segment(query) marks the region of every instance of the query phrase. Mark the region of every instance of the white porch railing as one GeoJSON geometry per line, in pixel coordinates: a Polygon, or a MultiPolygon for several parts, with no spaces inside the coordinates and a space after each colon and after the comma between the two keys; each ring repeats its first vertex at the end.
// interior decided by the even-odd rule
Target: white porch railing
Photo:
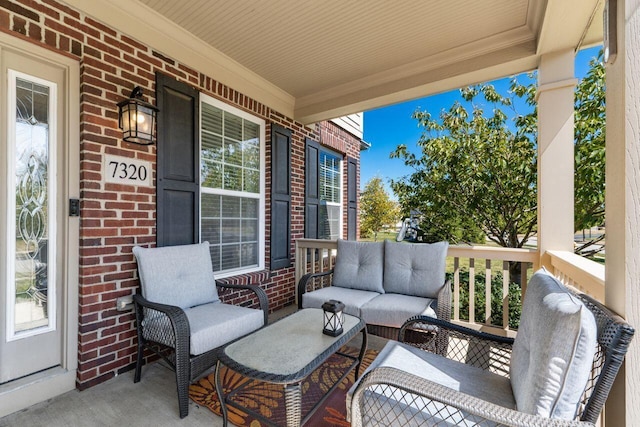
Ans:
{"type": "Polygon", "coordinates": [[[538,251],[531,249],[524,249],[481,246],[453,245],[449,247],[448,256],[453,258],[453,271],[447,273],[453,273],[453,305],[452,321],[463,321],[481,326],[509,330],[510,319],[509,315],[510,285],[512,281],[510,271],[510,262],[520,262],[520,271],[521,295],[525,293],[530,271],[535,271],[538,260],[538,251]],[[501,299],[502,303],[502,315],[501,324],[491,323],[492,313],[492,280],[497,272],[501,273],[502,281],[501,299]],[[476,272],[480,272],[480,269],[484,269],[484,322],[476,322],[476,282],[476,272]],[[466,313],[461,312],[462,279],[460,274],[468,274],[467,278],[468,286],[465,290],[468,296],[467,301],[468,309],[466,313]],[[476,266],[478,260],[484,260],[484,267],[480,261],[477,271],[476,266]],[[498,266],[494,267],[497,262],[498,266]]]}
{"type": "Polygon", "coordinates": [[[600,302],[604,302],[604,297],[605,269],[604,265],[577,255],[571,252],[561,251],[547,251],[547,255],[551,257],[551,264],[553,268],[553,274],[561,280],[565,284],[573,287],[584,293],[588,294],[600,302]]]}
{"type": "MultiPolygon", "coordinates": [[[[509,325],[509,294],[511,281],[510,262],[520,262],[520,273],[521,295],[525,295],[527,282],[532,272],[538,269],[539,255],[536,249],[522,249],[482,246],[453,245],[449,247],[448,257],[453,258],[452,267],[446,272],[451,274],[453,283],[452,320],[462,322],[478,329],[490,328],[491,332],[512,335],[509,325]],[[502,276],[501,296],[502,302],[502,321],[491,325],[492,309],[491,302],[492,298],[490,285],[497,274],[502,276]],[[476,311],[482,308],[476,306],[476,288],[484,287],[484,322],[475,322],[476,311]],[[477,286],[476,273],[484,273],[484,286],[477,286]],[[464,295],[464,312],[461,303],[464,295]]],[[[547,251],[554,274],[565,283],[603,302],[604,296],[604,266],[569,252],[547,251]]],[[[298,239],[296,243],[296,285],[304,274],[328,271],[334,266],[337,249],[337,241],[311,239],[298,239]]]]}
{"type": "Polygon", "coordinates": [[[295,281],[297,290],[297,284],[302,276],[309,273],[317,273],[330,270],[334,266],[335,260],[335,255],[337,251],[337,241],[333,240],[313,239],[297,239],[295,246],[295,281]]]}

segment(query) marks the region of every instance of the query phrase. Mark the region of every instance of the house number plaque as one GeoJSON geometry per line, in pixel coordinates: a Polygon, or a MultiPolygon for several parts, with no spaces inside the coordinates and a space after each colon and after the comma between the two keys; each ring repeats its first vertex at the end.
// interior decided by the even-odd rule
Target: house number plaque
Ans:
{"type": "Polygon", "coordinates": [[[110,155],[105,155],[104,160],[103,175],[105,183],[112,183],[130,185],[134,185],[151,186],[152,178],[152,167],[150,162],[123,157],[110,155]]]}

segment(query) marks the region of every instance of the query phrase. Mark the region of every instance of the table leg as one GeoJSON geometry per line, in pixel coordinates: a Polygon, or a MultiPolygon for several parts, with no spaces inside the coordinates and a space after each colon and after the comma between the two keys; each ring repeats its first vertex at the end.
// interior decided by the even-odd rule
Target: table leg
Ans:
{"type": "Polygon", "coordinates": [[[358,362],[355,368],[355,380],[357,381],[359,377],[360,371],[359,373],[360,368],[367,346],[367,340],[368,338],[366,326],[362,329],[362,343],[360,351],[358,358],[358,362]]]}
{"type": "Polygon", "coordinates": [[[301,424],[301,395],[302,395],[300,382],[297,383],[285,385],[284,391],[285,395],[285,406],[287,427],[299,427],[301,424]]]}
{"type": "Polygon", "coordinates": [[[220,377],[221,365],[220,361],[217,361],[216,365],[215,374],[215,384],[216,390],[220,404],[223,421],[223,427],[227,427],[228,416],[227,411],[223,390],[220,377]]]}

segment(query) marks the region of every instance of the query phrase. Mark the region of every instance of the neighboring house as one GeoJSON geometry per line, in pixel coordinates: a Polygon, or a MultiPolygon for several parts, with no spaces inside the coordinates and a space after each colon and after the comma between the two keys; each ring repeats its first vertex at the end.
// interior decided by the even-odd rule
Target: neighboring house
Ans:
{"type": "Polygon", "coordinates": [[[216,80],[216,76],[201,73],[61,3],[36,1],[0,3],[1,115],[10,119],[2,127],[0,175],[11,179],[0,197],[2,234],[15,237],[2,240],[2,290],[10,315],[3,315],[0,350],[1,415],[72,388],[86,389],[131,368],[136,356],[136,336],[133,310],[116,311],[116,299],[136,293],[139,283],[131,247],[182,244],[209,240],[216,277],[232,282],[260,284],[268,293],[272,311],[295,302],[293,246],[296,238],[355,238],[358,234],[357,206],[360,149],[366,147],[362,140],[362,114],[306,126],[216,80]],[[144,146],[123,141],[116,104],[126,98],[135,85],[142,87],[145,100],[159,107],[156,144],[144,146]],[[37,394],[27,391],[33,375],[50,380],[37,394]]]}

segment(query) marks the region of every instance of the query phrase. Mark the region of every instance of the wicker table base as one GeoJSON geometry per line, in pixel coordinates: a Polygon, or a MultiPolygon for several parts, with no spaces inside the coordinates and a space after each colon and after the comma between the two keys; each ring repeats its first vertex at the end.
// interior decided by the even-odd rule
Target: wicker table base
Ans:
{"type": "Polygon", "coordinates": [[[254,410],[244,407],[239,401],[233,401],[223,393],[220,377],[221,366],[225,365],[243,376],[269,383],[279,384],[283,386],[287,427],[296,427],[304,424],[323,401],[340,383],[352,369],[356,368],[356,379],[367,344],[367,334],[364,321],[356,317],[345,315],[344,332],[335,338],[322,334],[323,320],[323,311],[318,309],[304,309],[232,343],[220,350],[216,367],[216,389],[221,405],[224,427],[228,421],[227,409],[228,405],[251,413],[269,425],[277,425],[254,410]],[[362,345],[357,358],[340,353],[340,355],[353,360],[352,364],[306,415],[302,419],[302,381],[327,359],[358,334],[362,332],[362,345]]]}

